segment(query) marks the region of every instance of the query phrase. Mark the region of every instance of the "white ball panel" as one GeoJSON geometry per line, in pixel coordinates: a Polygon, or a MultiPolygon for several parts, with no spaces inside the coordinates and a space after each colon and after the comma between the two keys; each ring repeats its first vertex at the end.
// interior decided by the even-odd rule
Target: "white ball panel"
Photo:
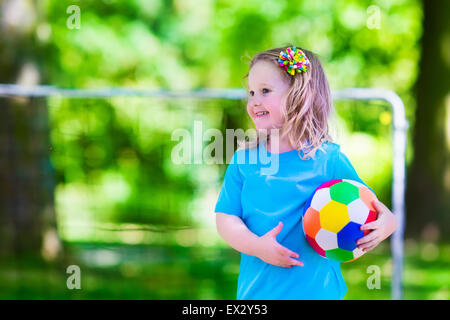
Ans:
{"type": "Polygon", "coordinates": [[[364,253],[361,249],[357,248],[356,248],[352,251],[355,259],[356,258],[357,258],[363,255],[364,253]]]}
{"type": "Polygon", "coordinates": [[[324,188],[317,190],[311,202],[311,207],[317,211],[320,212],[320,211],[327,203],[331,201],[330,193],[330,189],[328,188],[324,188]]]}
{"type": "Polygon", "coordinates": [[[337,235],[338,234],[334,233],[322,228],[323,229],[320,229],[316,235],[315,239],[318,245],[324,250],[330,250],[338,248],[337,235]]]}
{"type": "Polygon", "coordinates": [[[363,201],[359,198],[347,205],[348,214],[349,214],[350,221],[360,224],[364,224],[368,217],[369,213],[369,209],[363,201]]]}

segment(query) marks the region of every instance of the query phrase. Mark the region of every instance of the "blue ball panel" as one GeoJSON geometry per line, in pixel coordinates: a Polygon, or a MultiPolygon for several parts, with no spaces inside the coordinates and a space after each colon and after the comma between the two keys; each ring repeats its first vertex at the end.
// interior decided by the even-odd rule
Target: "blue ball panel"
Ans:
{"type": "Polygon", "coordinates": [[[364,232],[360,229],[361,225],[354,222],[349,222],[348,224],[337,233],[338,244],[338,248],[351,251],[355,249],[357,246],[356,241],[362,237],[364,236],[364,232]]]}

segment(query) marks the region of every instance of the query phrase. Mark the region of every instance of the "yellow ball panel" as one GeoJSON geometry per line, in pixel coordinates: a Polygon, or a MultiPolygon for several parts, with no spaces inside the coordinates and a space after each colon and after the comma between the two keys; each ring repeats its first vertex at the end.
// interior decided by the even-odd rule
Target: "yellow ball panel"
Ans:
{"type": "Polygon", "coordinates": [[[348,213],[347,206],[341,203],[332,200],[327,204],[320,210],[320,221],[321,227],[327,230],[332,232],[337,233],[350,221],[348,213]]]}

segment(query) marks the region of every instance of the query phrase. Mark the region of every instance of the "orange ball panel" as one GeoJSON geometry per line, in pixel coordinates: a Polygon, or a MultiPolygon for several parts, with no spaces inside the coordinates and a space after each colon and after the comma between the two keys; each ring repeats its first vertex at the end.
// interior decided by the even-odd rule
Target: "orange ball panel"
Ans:
{"type": "Polygon", "coordinates": [[[311,208],[308,208],[303,218],[303,224],[305,232],[307,235],[314,239],[317,233],[321,228],[320,223],[320,216],[319,212],[310,207],[311,208]]]}
{"type": "Polygon", "coordinates": [[[365,187],[361,187],[360,189],[359,187],[359,196],[361,199],[367,206],[371,211],[376,211],[372,204],[372,201],[377,199],[375,195],[369,189],[365,187]]]}

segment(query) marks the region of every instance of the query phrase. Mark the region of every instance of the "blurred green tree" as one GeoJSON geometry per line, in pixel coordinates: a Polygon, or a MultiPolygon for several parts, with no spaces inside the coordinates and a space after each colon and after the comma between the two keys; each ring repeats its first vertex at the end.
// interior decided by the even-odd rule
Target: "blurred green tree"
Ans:
{"type": "Polygon", "coordinates": [[[435,230],[439,229],[442,236],[448,239],[449,231],[450,195],[450,79],[450,21],[448,17],[450,10],[450,1],[437,2],[423,0],[423,33],[421,41],[421,48],[422,52],[418,78],[414,88],[417,101],[417,107],[415,113],[415,123],[413,129],[413,146],[414,156],[413,161],[409,168],[406,206],[407,204],[407,235],[414,236],[432,225],[435,230]]]}

